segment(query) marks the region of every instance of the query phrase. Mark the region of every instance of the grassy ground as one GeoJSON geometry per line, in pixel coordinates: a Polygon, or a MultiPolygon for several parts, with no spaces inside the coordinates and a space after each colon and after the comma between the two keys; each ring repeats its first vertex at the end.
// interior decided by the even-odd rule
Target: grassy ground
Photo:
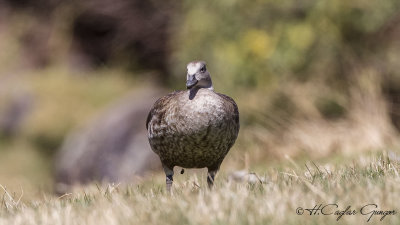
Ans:
{"type": "Polygon", "coordinates": [[[207,189],[203,171],[176,176],[173,194],[165,193],[162,174],[145,179],[140,185],[94,185],[82,188],[60,197],[44,194],[42,200],[33,200],[25,201],[19,190],[3,192],[0,210],[0,224],[7,224],[356,224],[400,224],[399,203],[400,185],[400,164],[397,158],[390,158],[383,154],[365,154],[356,158],[343,160],[340,164],[325,164],[321,161],[301,163],[297,163],[289,158],[281,167],[270,168],[263,174],[258,174],[260,180],[253,183],[232,181],[222,170],[217,179],[215,188],[211,191],[207,189]],[[344,210],[356,214],[339,216],[344,210]],[[327,206],[322,211],[317,209],[320,204],[327,206]],[[376,215],[380,209],[388,216],[376,215]],[[307,210],[315,208],[312,214],[307,210]]]}

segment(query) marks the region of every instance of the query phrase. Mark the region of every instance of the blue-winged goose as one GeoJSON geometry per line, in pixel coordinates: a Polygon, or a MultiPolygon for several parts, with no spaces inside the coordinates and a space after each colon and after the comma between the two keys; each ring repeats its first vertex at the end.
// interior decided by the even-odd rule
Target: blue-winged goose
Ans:
{"type": "Polygon", "coordinates": [[[148,131],[148,137],[152,150],[159,156],[166,174],[166,178],[167,190],[170,191],[173,179],[173,170],[174,166],[178,166],[186,168],[201,168],[208,167],[208,172],[207,181],[209,186],[212,187],[215,175],[219,168],[224,158],[234,143],[238,135],[239,129],[239,115],[238,108],[233,99],[225,95],[214,92],[210,74],[207,70],[205,62],[201,61],[194,61],[187,64],[187,77],[186,86],[188,90],[184,91],[176,91],[161,98],[156,101],[148,115],[146,123],[146,127],[148,131]]]}

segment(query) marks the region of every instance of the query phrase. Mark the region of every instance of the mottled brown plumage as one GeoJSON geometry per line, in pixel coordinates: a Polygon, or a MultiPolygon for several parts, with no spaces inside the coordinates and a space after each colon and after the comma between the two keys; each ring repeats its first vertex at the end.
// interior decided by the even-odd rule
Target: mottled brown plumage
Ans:
{"type": "Polygon", "coordinates": [[[146,127],[148,131],[148,137],[152,150],[159,155],[162,164],[167,177],[167,190],[171,188],[174,165],[186,168],[208,168],[208,182],[210,186],[213,184],[214,177],[227,153],[234,143],[237,137],[239,129],[239,114],[237,106],[233,99],[225,95],[214,92],[212,85],[211,78],[208,72],[205,68],[205,62],[193,62],[188,64],[187,86],[189,90],[185,91],[176,91],[165,96],[156,101],[149,114],[146,123],[146,127]]]}

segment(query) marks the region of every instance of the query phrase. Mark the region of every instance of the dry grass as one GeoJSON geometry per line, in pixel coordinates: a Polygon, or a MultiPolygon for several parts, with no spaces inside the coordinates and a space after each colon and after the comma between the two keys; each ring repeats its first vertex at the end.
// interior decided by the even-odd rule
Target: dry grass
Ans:
{"type": "MultiPolygon", "coordinates": [[[[178,177],[172,196],[164,191],[163,177],[159,176],[151,178],[139,185],[113,185],[103,186],[93,185],[60,197],[45,195],[43,200],[26,202],[19,199],[21,194],[4,193],[0,210],[0,224],[166,224],[353,224],[357,223],[366,224],[370,215],[361,215],[359,211],[362,206],[373,203],[378,205],[379,210],[393,210],[397,212],[400,208],[398,201],[400,192],[400,165],[397,156],[392,154],[390,158],[384,155],[360,157],[348,164],[334,165],[309,162],[304,165],[296,164],[290,159],[291,164],[280,169],[272,169],[259,176],[266,182],[246,183],[237,183],[229,179],[223,174],[218,177],[215,189],[209,192],[203,179],[198,180],[196,175],[188,175],[183,179],[178,177]],[[316,205],[338,203],[338,210],[344,210],[348,206],[357,211],[357,215],[345,215],[337,221],[338,215],[308,215],[306,210],[303,215],[296,215],[297,207],[312,208],[316,205]]],[[[388,215],[380,222],[381,216],[373,215],[369,224],[399,224],[400,220],[398,212],[396,215],[388,215]]],[[[332,206],[329,211],[336,211],[332,206]]]]}

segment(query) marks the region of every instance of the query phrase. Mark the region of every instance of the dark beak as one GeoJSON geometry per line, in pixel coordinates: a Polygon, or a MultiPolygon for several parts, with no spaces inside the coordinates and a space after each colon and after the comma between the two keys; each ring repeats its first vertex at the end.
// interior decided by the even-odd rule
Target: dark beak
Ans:
{"type": "Polygon", "coordinates": [[[189,77],[189,78],[186,83],[187,90],[188,89],[189,89],[193,87],[193,86],[197,84],[198,80],[196,80],[194,75],[190,76],[189,77]]]}

